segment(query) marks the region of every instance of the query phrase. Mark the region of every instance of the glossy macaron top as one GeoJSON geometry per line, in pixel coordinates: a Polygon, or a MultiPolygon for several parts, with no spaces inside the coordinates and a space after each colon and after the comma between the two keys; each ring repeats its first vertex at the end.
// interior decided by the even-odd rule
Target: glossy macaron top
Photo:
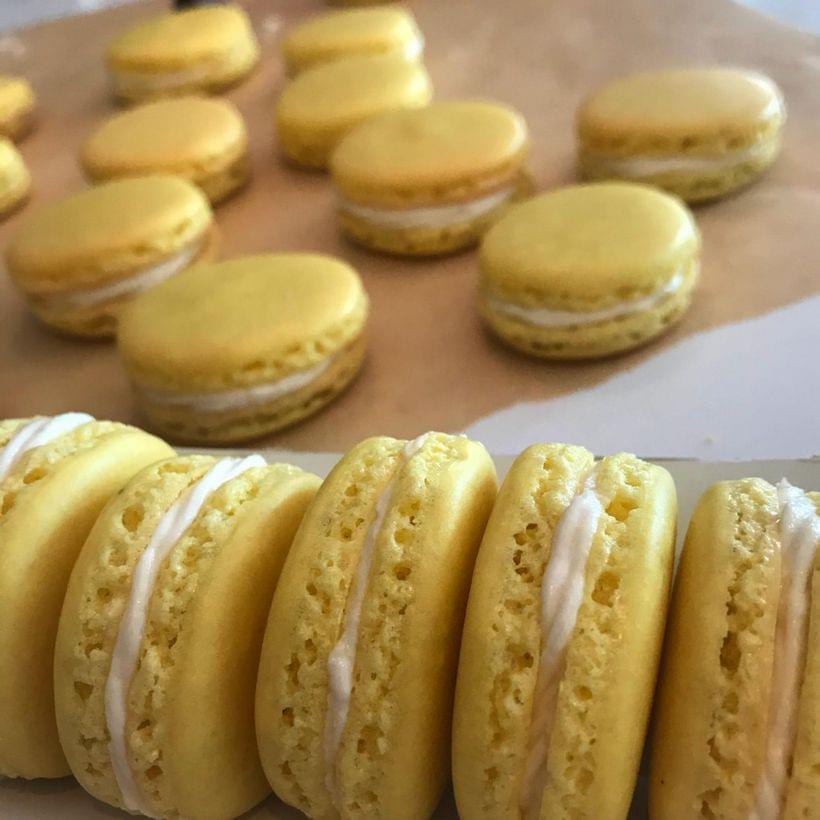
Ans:
{"type": "Polygon", "coordinates": [[[24,78],[11,75],[0,75],[0,134],[15,139],[23,128],[23,119],[28,116],[35,104],[34,93],[30,85],[24,78]]]}
{"type": "Polygon", "coordinates": [[[107,53],[108,62],[112,67],[123,70],[151,71],[182,67],[192,63],[223,56],[233,50],[238,42],[244,42],[252,32],[246,13],[237,4],[217,4],[155,16],[121,34],[110,43],[107,53]]]}
{"type": "Polygon", "coordinates": [[[326,130],[339,130],[356,123],[370,115],[381,113],[392,108],[418,108],[429,102],[432,92],[430,78],[421,63],[407,61],[392,53],[356,56],[316,66],[301,74],[286,86],[277,104],[277,121],[280,128],[316,129],[319,133],[326,130]]]}
{"type": "Polygon", "coordinates": [[[577,117],[577,130],[583,146],[616,154],[626,154],[634,150],[652,153],[663,153],[672,149],[695,154],[700,150],[729,149],[743,147],[774,126],[778,128],[786,114],[781,93],[774,82],[761,74],[737,69],[713,68],[709,69],[688,69],[641,73],[613,80],[590,94],[582,104],[577,117]]]}
{"type": "Polygon", "coordinates": [[[246,129],[240,113],[229,101],[221,99],[192,96],[159,100],[113,115],[86,139],[81,149],[81,159],[84,170],[93,180],[163,171],[201,175],[208,172],[210,166],[221,165],[237,157],[245,150],[247,143],[246,129]]]}
{"type": "Polygon", "coordinates": [[[353,129],[341,142],[332,156],[331,167],[335,184],[344,196],[359,202],[400,207],[432,202],[444,204],[474,197],[510,182],[517,176],[528,149],[527,127],[521,116],[512,109],[494,103],[477,101],[448,101],[434,103],[422,109],[391,112],[372,118],[353,129]]]}
{"type": "Polygon", "coordinates": [[[87,189],[46,206],[31,216],[12,240],[5,254],[11,276],[27,291],[45,293],[79,285],[98,283],[152,263],[196,241],[212,225],[212,214],[208,202],[198,188],[181,178],[160,175],[117,180],[87,189]]]}
{"type": "Polygon", "coordinates": [[[683,268],[691,264],[699,249],[699,235],[692,215],[679,200],[650,187],[626,183],[603,183],[567,187],[539,196],[515,206],[486,234],[480,250],[481,287],[487,294],[526,305],[575,310],[603,307],[651,292],[683,268]]]}
{"type": "Polygon", "coordinates": [[[215,264],[195,266],[137,297],[121,316],[118,339],[120,352],[126,365],[139,383],[149,387],[220,389],[245,386],[278,379],[291,372],[318,364],[359,336],[366,317],[368,301],[358,274],[348,264],[328,256],[286,253],[241,258],[215,264]]]}
{"type": "Polygon", "coordinates": [[[378,7],[337,11],[317,16],[295,27],[287,33],[283,43],[283,51],[288,72],[292,75],[316,64],[359,54],[397,53],[413,59],[422,51],[423,40],[411,11],[397,6],[378,7]]]}

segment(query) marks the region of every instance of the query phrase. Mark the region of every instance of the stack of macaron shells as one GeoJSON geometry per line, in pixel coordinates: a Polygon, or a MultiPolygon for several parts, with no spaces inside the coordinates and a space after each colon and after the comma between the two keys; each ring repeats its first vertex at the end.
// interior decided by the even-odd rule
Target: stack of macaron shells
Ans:
{"type": "Polygon", "coordinates": [[[128,299],[214,253],[215,228],[209,202],[197,187],[177,176],[157,175],[114,180],[69,196],[43,208],[27,220],[6,249],[6,261],[9,274],[37,317],[53,328],[74,335],[93,337],[114,336],[117,316],[128,299]]]}
{"type": "Polygon", "coordinates": [[[626,817],[636,780],[657,671],[661,674],[650,763],[653,816],[812,816],[820,786],[813,768],[820,746],[815,719],[819,695],[816,645],[820,494],[755,478],[719,483],[705,492],[692,517],[672,598],[664,657],[661,652],[671,582],[677,509],[674,483],[667,471],[624,452],[597,460],[583,446],[535,444],[515,459],[497,495],[495,465],[481,444],[464,437],[430,432],[410,441],[367,438],[344,455],[325,479],[258,456],[176,455],[165,443],[137,429],[69,412],[56,417],[0,421],[0,647],[15,663],[0,664],[0,775],[29,778],[74,775],[90,793],[111,805],[154,817],[235,817],[252,807],[271,791],[309,816],[431,816],[452,771],[459,816],[464,818],[539,817],[570,810],[578,816],[626,817]]]}
{"type": "Polygon", "coordinates": [[[329,402],[350,383],[361,367],[365,350],[365,331],[369,302],[358,274],[347,264],[329,256],[293,253],[245,257],[210,265],[199,265],[140,295],[120,317],[118,348],[140,404],[152,427],[179,441],[198,443],[222,443],[251,439],[299,421],[329,402]]]}

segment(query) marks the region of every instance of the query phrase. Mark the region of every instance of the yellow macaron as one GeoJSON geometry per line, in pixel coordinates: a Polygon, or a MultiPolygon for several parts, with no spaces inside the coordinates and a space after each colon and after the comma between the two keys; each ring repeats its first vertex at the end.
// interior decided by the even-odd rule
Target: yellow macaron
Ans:
{"type": "Polygon", "coordinates": [[[524,168],[528,150],[527,126],[519,114],[504,106],[488,102],[450,101],[434,103],[422,109],[392,112],[373,117],[350,131],[333,153],[330,166],[338,197],[338,216],[343,233],[370,249],[405,255],[433,255],[455,251],[475,244],[485,230],[514,201],[530,190],[530,180],[524,168]]]}
{"type": "Polygon", "coordinates": [[[36,102],[34,91],[30,85],[24,78],[10,75],[0,75],[0,135],[14,141],[21,139],[30,131],[33,125],[36,102]]]}
{"type": "Polygon", "coordinates": [[[119,311],[132,296],[178,273],[198,259],[207,258],[213,253],[214,231],[212,215],[208,202],[198,188],[180,177],[154,176],[115,180],[64,198],[35,212],[13,238],[6,251],[8,273],[36,315],[46,324],[68,334],[92,337],[113,336],[119,311]]]}
{"type": "Polygon", "coordinates": [[[206,6],[177,12],[168,12],[149,19],[120,35],[111,42],[107,51],[107,64],[115,95],[123,100],[132,102],[168,96],[184,95],[199,91],[218,92],[241,81],[257,63],[259,54],[257,41],[246,13],[238,4],[206,6]]]}
{"type": "Polygon", "coordinates": [[[279,798],[313,818],[349,817],[430,818],[447,780],[451,710],[459,638],[475,552],[495,495],[495,470],[484,447],[463,437],[432,433],[409,442],[383,437],[367,439],[349,451],[330,473],[307,512],[286,561],[271,608],[260,664],[256,701],[257,735],[264,769],[279,798]]]}
{"type": "Polygon", "coordinates": [[[679,200],[650,187],[628,183],[600,183],[559,189],[515,206],[486,234],[481,246],[479,308],[484,321],[499,338],[516,349],[543,358],[567,359],[597,357],[626,351],[652,339],[674,324],[687,309],[699,274],[699,235],[690,212],[679,200]]]}
{"type": "Polygon", "coordinates": [[[717,483],[701,497],[688,528],[675,586],[657,700],[650,773],[650,808],[652,816],[672,820],[696,817],[816,818],[820,802],[820,493],[801,490],[783,479],[776,487],[758,477],[717,483]]]}
{"type": "Polygon", "coordinates": [[[706,68],[650,72],[619,78],[592,92],[584,101],[577,115],[577,130],[580,174],[586,179],[626,179],[657,185],[691,202],[716,198],[749,184],[773,163],[779,152],[785,112],[782,94],[772,79],[754,72],[724,68],[706,68]]]}
{"type": "Polygon", "coordinates": [[[136,472],[156,460],[172,456],[174,451],[163,442],[135,428],[112,422],[98,421],[83,413],[67,413],[51,418],[0,420],[0,605],[0,651],[5,661],[0,665],[0,777],[55,778],[70,773],[58,737],[54,711],[53,660],[60,611],[74,562],[99,512],[136,472]]]}
{"type": "Polygon", "coordinates": [[[375,115],[394,110],[419,108],[428,104],[432,96],[432,85],[428,74],[422,65],[392,54],[378,54],[351,57],[319,65],[303,72],[285,87],[276,107],[276,126],[280,150],[291,160],[303,166],[325,168],[333,150],[346,133],[358,124],[375,115]]]}
{"type": "Polygon", "coordinates": [[[364,355],[368,300],[358,274],[344,262],[328,256],[292,253],[247,257],[216,264],[197,266],[136,298],[122,316],[118,336],[119,352],[135,389],[137,399],[152,426],[176,441],[227,443],[253,438],[279,429],[311,415],[335,398],[359,371],[364,355]]]}
{"type": "Polygon", "coordinates": [[[464,820],[529,820],[540,817],[626,818],[639,768],[661,648],[674,551],[677,494],[667,471],[624,453],[596,461],[583,447],[554,444],[531,446],[516,459],[502,485],[477,556],[462,640],[453,726],[453,779],[459,815],[464,820]]]}
{"type": "Polygon", "coordinates": [[[291,77],[317,64],[357,55],[390,53],[411,61],[417,60],[423,51],[424,41],[413,16],[409,10],[398,5],[391,5],[375,8],[350,9],[322,14],[303,22],[286,33],[282,47],[287,72],[291,77]]]}
{"type": "Polygon", "coordinates": [[[185,178],[196,184],[213,204],[225,199],[246,183],[250,172],[247,154],[248,140],[245,125],[241,115],[234,105],[224,99],[197,97],[182,97],[154,101],[114,115],[95,130],[85,141],[81,149],[81,164],[90,181],[97,182],[123,177],[153,174],[174,174],[185,178]]]}
{"type": "Polygon", "coordinates": [[[160,461],[139,472],[103,510],[84,545],[71,576],[60,619],[55,658],[55,700],[59,736],[74,775],[85,789],[105,803],[150,817],[233,818],[247,811],[270,791],[259,762],[254,728],[253,701],[261,644],[273,589],[297,527],[320,482],[319,478],[287,464],[269,464],[259,455],[223,459],[194,455],[160,461]]]}
{"type": "Polygon", "coordinates": [[[11,213],[23,203],[28,196],[31,186],[31,177],[22,157],[17,149],[10,140],[0,136],[0,220],[11,213]]]}

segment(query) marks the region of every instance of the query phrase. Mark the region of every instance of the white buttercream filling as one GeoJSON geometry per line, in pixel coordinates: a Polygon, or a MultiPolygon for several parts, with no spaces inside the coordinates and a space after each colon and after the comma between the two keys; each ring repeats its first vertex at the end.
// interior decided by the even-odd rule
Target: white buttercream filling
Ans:
{"type": "Polygon", "coordinates": [[[586,565],[603,509],[595,490],[595,473],[594,469],[586,478],[581,492],[574,497],[555,527],[550,555],[541,583],[541,648],[520,802],[521,813],[528,819],[539,817],[543,792],[547,782],[547,759],[559,688],[564,671],[567,649],[583,598],[586,565]]]}
{"type": "Polygon", "coordinates": [[[339,197],[338,206],[341,212],[364,220],[369,224],[379,227],[398,229],[411,228],[443,228],[471,221],[493,210],[511,199],[517,190],[516,185],[510,185],[492,193],[469,201],[447,205],[415,208],[393,209],[361,205],[344,197],[339,197]]]}
{"type": "Polygon", "coordinates": [[[374,510],[374,516],[366,532],[352,584],[347,598],[340,637],[328,655],[328,699],[324,738],[324,753],[327,772],[326,785],[335,805],[339,805],[339,792],[335,774],[335,765],[349,709],[355,662],[358,630],[361,613],[377,540],[387,514],[399,471],[422,447],[429,434],[425,434],[406,444],[396,465],[393,476],[377,499],[374,510]]]}
{"type": "Polygon", "coordinates": [[[185,269],[195,259],[205,240],[201,238],[159,263],[144,268],[135,273],[100,286],[40,297],[41,301],[59,305],[66,308],[86,308],[110,302],[123,297],[129,297],[155,286],[185,269]]]}
{"type": "Polygon", "coordinates": [[[741,163],[754,159],[770,150],[769,144],[761,144],[715,156],[701,156],[685,154],[656,156],[618,157],[594,156],[594,162],[599,169],[613,174],[639,178],[674,172],[712,172],[730,169],[741,163]]]}
{"type": "Polygon", "coordinates": [[[771,820],[780,816],[787,786],[796,737],[796,721],[799,702],[799,689],[805,663],[808,634],[810,594],[809,585],[815,553],[820,546],[820,517],[805,492],[783,479],[777,487],[780,510],[780,531],[781,579],[774,647],[773,675],[771,683],[766,746],[763,771],[756,787],[755,805],[751,815],[753,820],[771,820]]]}
{"type": "Polygon", "coordinates": [[[71,412],[51,417],[33,420],[19,428],[0,451],[0,481],[7,477],[24,456],[32,449],[44,445],[84,424],[95,421],[94,417],[85,413],[71,412]]]}
{"type": "Polygon", "coordinates": [[[225,458],[218,461],[168,509],[158,522],[148,544],[138,560],[132,574],[130,594],[119,627],[104,693],[105,716],[110,738],[108,748],[114,774],[126,808],[153,818],[130,768],[126,734],[127,702],[130,683],[137,669],[140,645],[145,627],[149,605],[162,563],[191,524],[211,494],[224,484],[252,468],[265,466],[266,462],[262,456],[254,454],[245,458],[225,458]]]}
{"type": "Polygon", "coordinates": [[[652,309],[669,296],[675,293],[681,288],[684,278],[683,270],[677,272],[660,288],[646,296],[638,299],[625,300],[609,307],[591,311],[568,311],[546,308],[531,308],[506,301],[490,295],[484,295],[484,301],[493,311],[516,318],[535,326],[553,328],[587,325],[631,315],[652,309]]]}
{"type": "Polygon", "coordinates": [[[216,413],[263,404],[274,399],[296,392],[319,378],[330,366],[336,358],[331,357],[311,368],[296,372],[272,382],[231,390],[208,393],[169,393],[152,389],[139,388],[140,394],[153,404],[172,407],[184,407],[196,412],[207,413],[216,413]]]}

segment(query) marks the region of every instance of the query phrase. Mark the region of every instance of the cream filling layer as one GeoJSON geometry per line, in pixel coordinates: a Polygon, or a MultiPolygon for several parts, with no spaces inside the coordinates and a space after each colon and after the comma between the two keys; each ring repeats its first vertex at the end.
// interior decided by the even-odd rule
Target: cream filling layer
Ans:
{"type": "Polygon", "coordinates": [[[800,684],[805,664],[808,635],[810,595],[809,584],[815,555],[820,545],[820,518],[807,494],[784,479],[777,486],[780,515],[781,590],[776,623],[773,669],[770,694],[767,735],[763,772],[756,786],[754,809],[751,814],[752,820],[771,820],[780,816],[785,796],[796,738],[796,724],[800,684]]]}
{"type": "Polygon", "coordinates": [[[0,451],[0,481],[6,478],[25,455],[34,448],[45,445],[57,438],[87,423],[95,421],[94,417],[85,413],[72,412],[50,417],[36,419],[19,428],[0,451]]]}
{"type": "Polygon", "coordinates": [[[471,221],[490,212],[510,200],[517,190],[517,186],[510,185],[492,193],[466,202],[437,206],[401,209],[382,208],[362,205],[340,196],[338,202],[339,212],[361,219],[374,226],[394,229],[417,228],[443,228],[471,221]]]}
{"type": "Polygon", "coordinates": [[[328,697],[324,736],[324,755],[327,772],[325,784],[331,795],[334,804],[338,809],[340,801],[339,789],[335,774],[335,766],[349,709],[353,680],[359,623],[377,540],[389,508],[398,475],[402,467],[421,450],[429,434],[425,434],[406,444],[397,463],[392,477],[376,501],[373,518],[366,532],[353,580],[346,603],[340,637],[328,655],[328,697]]]}
{"type": "Polygon", "coordinates": [[[586,478],[581,492],[575,496],[561,517],[555,529],[550,556],[541,582],[541,647],[520,801],[521,814],[528,820],[539,817],[544,788],[547,784],[547,757],[554,723],[559,686],[564,673],[567,649],[583,598],[586,565],[603,510],[595,489],[595,469],[586,478]]]}
{"type": "Polygon", "coordinates": [[[41,302],[68,309],[87,308],[113,301],[122,297],[129,297],[155,286],[180,272],[190,265],[200,251],[204,243],[204,238],[199,238],[186,247],[161,262],[144,268],[128,276],[100,286],[56,294],[45,297],[39,297],[41,302]]]}
{"type": "Polygon", "coordinates": [[[717,156],[693,156],[685,154],[657,156],[619,157],[610,157],[600,156],[592,157],[596,168],[608,173],[637,178],[650,177],[666,173],[681,172],[711,172],[728,170],[742,163],[766,154],[771,148],[765,143],[717,156]]]}
{"type": "Polygon", "coordinates": [[[152,389],[139,388],[140,394],[153,404],[169,407],[183,407],[200,413],[217,413],[259,405],[283,396],[294,393],[318,379],[331,365],[335,360],[335,355],[306,370],[296,372],[276,381],[232,390],[209,393],[169,393],[152,389]]]}
{"type": "Polygon", "coordinates": [[[153,818],[129,765],[129,747],[126,731],[129,686],[137,668],[140,646],[146,622],[149,605],[162,563],[194,520],[211,494],[224,484],[252,468],[265,466],[267,461],[261,456],[255,454],[244,458],[225,458],[218,461],[168,509],[160,519],[146,547],[137,562],[132,575],[129,597],[119,625],[104,694],[104,706],[106,722],[110,737],[108,748],[114,774],[126,808],[153,818]]]}
{"type": "Polygon", "coordinates": [[[624,301],[603,309],[590,311],[568,311],[545,308],[532,308],[523,306],[485,294],[484,300],[488,307],[495,312],[515,318],[535,326],[549,328],[557,328],[588,325],[629,316],[653,309],[666,298],[680,290],[684,280],[684,270],[679,270],[665,284],[645,297],[624,301]]]}

